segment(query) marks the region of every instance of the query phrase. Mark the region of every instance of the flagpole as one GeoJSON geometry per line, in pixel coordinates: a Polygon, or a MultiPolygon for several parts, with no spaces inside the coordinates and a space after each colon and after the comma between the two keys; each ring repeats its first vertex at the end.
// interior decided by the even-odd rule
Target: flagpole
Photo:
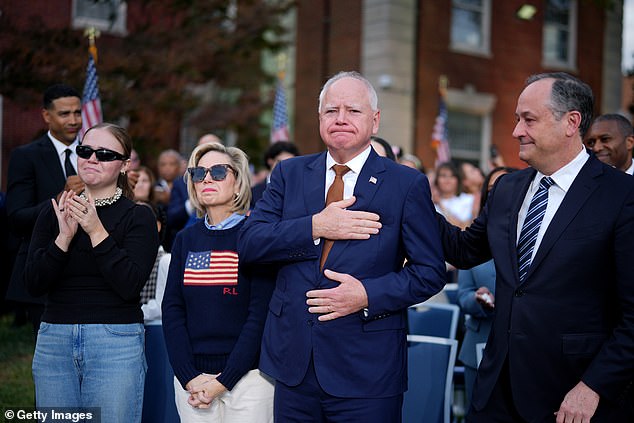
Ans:
{"type": "Polygon", "coordinates": [[[93,27],[90,27],[84,30],[84,36],[88,38],[89,42],[89,52],[92,56],[95,63],[95,65],[98,61],[98,53],[97,48],[95,42],[96,38],[100,38],[100,31],[93,27]]]}
{"type": "Polygon", "coordinates": [[[448,84],[448,78],[445,74],[439,76],[438,85],[439,94],[445,99],[446,95],[448,84]]]}
{"type": "Polygon", "coordinates": [[[86,80],[82,97],[82,128],[80,132],[80,139],[82,139],[87,130],[93,126],[103,121],[103,115],[99,93],[98,82],[98,78],[96,68],[96,64],[98,57],[98,53],[95,40],[100,36],[100,31],[93,27],[89,27],[84,32],[84,36],[89,40],[89,52],[88,63],[86,73],[86,80]]]}
{"type": "Polygon", "coordinates": [[[277,58],[278,71],[277,74],[279,81],[283,81],[285,77],[285,73],[287,62],[287,55],[284,53],[280,53],[277,58]]]}

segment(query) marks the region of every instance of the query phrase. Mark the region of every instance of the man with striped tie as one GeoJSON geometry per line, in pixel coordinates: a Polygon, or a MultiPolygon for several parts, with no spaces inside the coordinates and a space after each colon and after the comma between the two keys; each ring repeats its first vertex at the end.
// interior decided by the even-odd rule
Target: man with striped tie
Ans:
{"type": "Polygon", "coordinates": [[[77,136],[82,126],[81,107],[81,98],[78,92],[71,87],[63,84],[57,84],[48,88],[43,95],[42,117],[48,127],[48,132],[39,138],[28,144],[17,148],[11,153],[8,170],[7,203],[8,216],[11,229],[20,240],[20,244],[7,293],[7,299],[24,304],[36,334],[43,308],[43,299],[30,296],[26,291],[22,277],[32,230],[41,209],[46,206],[50,206],[50,199],[59,195],[64,191],[71,189],[78,193],[83,190],[83,184],[76,173],[77,156],[74,150],[78,143],[77,136]]]}
{"type": "Polygon", "coordinates": [[[634,371],[634,273],[630,270],[634,257],[634,180],[624,173],[604,164],[584,149],[582,140],[592,121],[593,95],[589,85],[565,73],[549,73],[531,76],[518,99],[515,115],[517,123],[513,135],[519,142],[519,157],[531,167],[502,177],[491,192],[486,206],[474,223],[463,232],[438,217],[446,260],[461,268],[470,267],[493,258],[496,266],[496,315],[476,380],[468,422],[591,422],[633,421],[626,399],[634,371]]]}

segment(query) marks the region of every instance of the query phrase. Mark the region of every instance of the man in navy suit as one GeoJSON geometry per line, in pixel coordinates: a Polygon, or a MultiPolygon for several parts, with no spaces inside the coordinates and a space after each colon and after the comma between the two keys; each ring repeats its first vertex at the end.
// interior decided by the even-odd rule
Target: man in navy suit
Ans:
{"type": "Polygon", "coordinates": [[[78,193],[83,189],[83,184],[76,174],[76,163],[77,159],[75,148],[78,142],[77,137],[82,126],[81,109],[81,97],[77,91],[65,84],[56,84],[46,90],[43,97],[42,117],[48,126],[48,133],[26,145],[17,148],[11,153],[8,170],[7,211],[11,230],[20,238],[20,244],[7,293],[7,299],[25,304],[28,316],[37,334],[43,307],[43,299],[32,297],[26,290],[22,277],[31,236],[31,231],[42,208],[50,205],[50,199],[55,197],[63,191],[71,189],[78,193]],[[66,165],[66,150],[71,150],[67,159],[71,162],[66,165]]]}
{"type": "Polygon", "coordinates": [[[274,414],[277,422],[401,422],[402,393],[407,389],[406,308],[437,293],[444,284],[445,267],[427,179],[423,174],[377,155],[371,148],[370,137],[378,131],[380,114],[375,90],[367,80],[356,72],[341,72],[327,81],[319,96],[319,129],[328,152],[283,160],[274,169],[269,186],[246,223],[239,239],[240,260],[250,263],[278,263],[279,272],[264,331],[260,369],[276,379],[274,414]],[[324,206],[327,193],[337,178],[343,178],[343,199],[324,206]],[[334,241],[322,269],[320,262],[323,246],[334,241]],[[345,165],[350,169],[341,177],[335,175],[333,165],[345,165]]]}
{"type": "Polygon", "coordinates": [[[519,157],[532,167],[504,176],[495,186],[482,213],[466,231],[462,232],[438,216],[445,255],[449,262],[460,267],[470,267],[493,257],[496,267],[496,314],[475,384],[468,422],[590,422],[610,422],[633,421],[626,398],[634,375],[634,244],[634,180],[624,173],[604,164],[584,149],[582,140],[590,125],[593,109],[593,94],[588,85],[565,73],[548,73],[530,77],[518,100],[515,114],[517,122],[513,135],[519,142],[519,157]],[[530,204],[540,191],[540,185],[544,185],[547,199],[542,219],[526,218],[541,207],[530,204]],[[525,249],[524,232],[534,227],[534,247],[525,249]]]}

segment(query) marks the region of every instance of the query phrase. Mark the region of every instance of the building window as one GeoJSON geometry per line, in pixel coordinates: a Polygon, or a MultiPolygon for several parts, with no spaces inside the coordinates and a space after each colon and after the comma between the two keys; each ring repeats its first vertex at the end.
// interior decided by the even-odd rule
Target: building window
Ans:
{"type": "Polygon", "coordinates": [[[101,31],[122,35],[126,35],[127,5],[126,1],[120,0],[73,0],[72,28],[86,28],[93,27],[101,31]]]}
{"type": "Polygon", "coordinates": [[[451,42],[451,49],[460,52],[473,54],[490,55],[490,33],[491,11],[491,0],[452,0],[451,42]]]}
{"type": "Polygon", "coordinates": [[[577,4],[576,0],[547,0],[544,15],[543,42],[543,63],[544,67],[550,67],[574,70],[576,66],[577,11],[577,4]]]}
{"type": "Polygon", "coordinates": [[[472,114],[460,111],[455,111],[449,110],[447,125],[449,139],[452,157],[460,160],[479,161],[481,153],[483,117],[479,115],[472,114]]]}
{"type": "Polygon", "coordinates": [[[476,92],[474,87],[468,86],[461,90],[451,88],[447,90],[446,102],[448,111],[447,126],[448,136],[452,159],[470,162],[476,164],[485,172],[489,172],[490,151],[492,132],[492,116],[497,100],[493,94],[476,92]]]}

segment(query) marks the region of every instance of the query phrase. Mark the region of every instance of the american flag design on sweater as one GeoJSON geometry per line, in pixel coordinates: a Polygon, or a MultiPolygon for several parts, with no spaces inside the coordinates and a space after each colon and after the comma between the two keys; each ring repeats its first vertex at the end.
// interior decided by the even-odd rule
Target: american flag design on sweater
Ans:
{"type": "Polygon", "coordinates": [[[208,286],[221,285],[238,285],[238,254],[234,251],[206,251],[204,252],[189,252],[186,262],[183,281],[184,285],[208,286]]]}

